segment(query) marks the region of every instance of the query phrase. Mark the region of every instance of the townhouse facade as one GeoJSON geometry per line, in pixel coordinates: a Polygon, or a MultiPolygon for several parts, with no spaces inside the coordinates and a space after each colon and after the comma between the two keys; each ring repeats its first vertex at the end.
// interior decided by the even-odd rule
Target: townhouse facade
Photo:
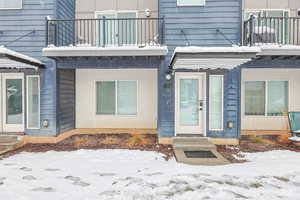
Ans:
{"type": "Polygon", "coordinates": [[[10,1],[0,0],[0,30],[1,62],[0,66],[1,70],[1,82],[0,97],[1,101],[0,116],[0,134],[6,134],[25,133],[29,135],[46,136],[56,136],[58,132],[57,109],[57,93],[56,82],[58,74],[57,73],[55,60],[42,56],[42,50],[45,46],[46,42],[46,27],[45,22],[46,18],[75,18],[75,1],[71,0],[18,0],[10,1]]]}
{"type": "Polygon", "coordinates": [[[261,48],[262,52],[258,54],[256,59],[242,66],[242,81],[241,86],[242,90],[241,99],[241,134],[274,134],[278,135],[290,132],[290,125],[288,116],[288,112],[300,112],[299,95],[300,84],[299,77],[300,73],[299,66],[299,30],[300,2],[295,0],[279,1],[256,1],[258,0],[251,1],[245,0],[244,7],[244,45],[257,46],[261,48]]]}
{"type": "Polygon", "coordinates": [[[222,141],[227,144],[236,144],[241,135],[262,132],[279,134],[288,130],[285,112],[299,110],[297,91],[300,85],[297,78],[299,73],[298,48],[298,18],[293,16],[297,14],[296,1],[288,1],[287,6],[295,5],[288,15],[285,9],[271,13],[268,6],[280,6],[265,0],[267,8],[261,8],[264,1],[259,1],[256,9],[255,1],[225,0],[114,0],[110,1],[84,0],[32,0],[14,1],[15,4],[2,0],[0,15],[0,44],[9,49],[29,56],[25,58],[13,52],[3,54],[8,60],[22,62],[9,67],[1,67],[2,96],[1,133],[20,132],[33,136],[55,136],[77,129],[93,130],[102,129],[151,131],[158,133],[160,143],[172,143],[172,138],[185,136],[200,137],[207,137],[222,141]],[[11,79],[11,90],[7,86],[11,79]]]}

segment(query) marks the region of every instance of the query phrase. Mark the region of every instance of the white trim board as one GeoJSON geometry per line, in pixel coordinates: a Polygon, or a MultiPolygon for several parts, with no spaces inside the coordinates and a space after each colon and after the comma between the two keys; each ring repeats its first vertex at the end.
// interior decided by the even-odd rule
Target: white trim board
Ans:
{"type": "Polygon", "coordinates": [[[40,86],[40,76],[38,75],[27,75],[26,78],[26,125],[27,129],[35,130],[36,129],[40,129],[40,115],[41,105],[40,107],[41,103],[40,86]],[[29,92],[28,93],[29,89],[28,85],[29,81],[29,78],[34,78],[34,77],[38,78],[38,94],[39,98],[38,113],[38,127],[29,127],[28,123],[29,115],[28,108],[30,107],[28,106],[29,100],[28,102],[29,94],[28,96],[29,92]]]}
{"type": "Polygon", "coordinates": [[[127,47],[54,47],[44,48],[43,51],[43,56],[52,57],[59,57],[80,56],[87,57],[94,56],[98,57],[113,56],[163,56],[167,55],[169,49],[165,46],[149,46],[143,47],[133,46],[129,46],[127,47]]]}
{"type": "MultiPolygon", "coordinates": [[[[222,79],[222,92],[221,92],[222,94],[221,99],[222,97],[222,101],[221,116],[222,114],[221,121],[221,129],[212,129],[210,126],[210,118],[209,116],[211,115],[208,115],[209,129],[209,131],[224,131],[224,75],[209,75],[209,79],[210,81],[210,77],[221,77],[222,79]]],[[[212,98],[211,100],[210,87],[210,83],[209,85],[209,95],[208,97],[209,105],[211,105],[211,102],[212,98]]],[[[210,108],[209,111],[210,113],[210,108]]]]}

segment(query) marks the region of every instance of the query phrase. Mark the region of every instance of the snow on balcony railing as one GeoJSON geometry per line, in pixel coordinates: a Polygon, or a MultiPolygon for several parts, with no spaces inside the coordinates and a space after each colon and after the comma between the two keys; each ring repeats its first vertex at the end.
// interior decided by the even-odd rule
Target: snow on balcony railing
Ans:
{"type": "Polygon", "coordinates": [[[294,17],[258,17],[252,16],[244,22],[243,45],[247,46],[251,46],[274,45],[300,45],[300,18],[294,17]]]}

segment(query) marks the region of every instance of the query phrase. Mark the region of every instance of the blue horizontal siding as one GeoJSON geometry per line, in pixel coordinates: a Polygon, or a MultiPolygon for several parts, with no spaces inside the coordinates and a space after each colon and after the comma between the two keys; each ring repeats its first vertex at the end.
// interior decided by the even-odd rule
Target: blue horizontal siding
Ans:
{"type": "MultiPolygon", "coordinates": [[[[174,116],[175,108],[174,103],[175,93],[174,80],[171,84],[171,87],[165,87],[168,83],[165,79],[165,73],[167,72],[171,57],[175,48],[179,46],[207,46],[211,47],[222,46],[231,46],[232,43],[237,44],[240,42],[241,28],[241,12],[242,0],[206,0],[206,6],[197,6],[177,7],[177,0],[160,0],[159,8],[160,12],[160,17],[165,17],[165,43],[169,49],[169,53],[166,57],[164,63],[159,70],[159,129],[160,137],[172,137],[175,135],[174,128],[174,116]],[[221,34],[215,30],[220,29],[230,41],[226,40],[221,34]],[[181,32],[184,31],[185,35],[181,32]]],[[[225,83],[226,91],[224,102],[224,124],[228,121],[234,122],[235,127],[232,129],[226,129],[221,132],[208,132],[208,136],[213,137],[239,137],[239,108],[238,104],[239,98],[239,72],[233,70],[225,73],[225,83]]]]}
{"type": "Polygon", "coordinates": [[[41,123],[44,119],[49,121],[49,127],[43,127],[39,130],[26,130],[26,133],[30,135],[56,135],[58,131],[57,128],[57,100],[56,95],[57,91],[56,78],[57,73],[56,68],[56,62],[48,58],[42,56],[42,50],[45,46],[46,38],[46,17],[66,19],[75,16],[75,4],[74,0],[23,0],[23,8],[16,10],[0,10],[0,45],[4,45],[10,43],[7,47],[16,51],[40,60],[45,63],[45,68],[40,70],[41,78],[41,123]],[[21,39],[17,39],[34,30],[35,32],[21,39]],[[9,42],[16,40],[18,40],[12,43],[9,42]]]}

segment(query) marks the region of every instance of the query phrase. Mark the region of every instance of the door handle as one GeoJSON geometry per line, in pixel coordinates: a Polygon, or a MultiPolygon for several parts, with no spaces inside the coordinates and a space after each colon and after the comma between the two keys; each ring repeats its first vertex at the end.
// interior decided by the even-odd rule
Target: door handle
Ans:
{"type": "Polygon", "coordinates": [[[199,110],[202,111],[203,109],[203,104],[204,106],[203,100],[199,100],[199,110]]]}

